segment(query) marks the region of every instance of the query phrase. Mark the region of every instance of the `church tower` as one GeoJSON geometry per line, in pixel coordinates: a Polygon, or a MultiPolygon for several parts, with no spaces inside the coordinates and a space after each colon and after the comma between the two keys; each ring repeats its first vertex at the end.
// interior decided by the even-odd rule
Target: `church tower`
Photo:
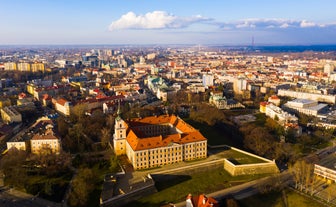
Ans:
{"type": "Polygon", "coordinates": [[[115,120],[115,130],[113,138],[113,144],[114,150],[116,155],[119,155],[126,154],[126,131],[127,129],[126,124],[122,118],[120,116],[121,112],[120,111],[120,103],[119,101],[117,116],[115,120]]]}

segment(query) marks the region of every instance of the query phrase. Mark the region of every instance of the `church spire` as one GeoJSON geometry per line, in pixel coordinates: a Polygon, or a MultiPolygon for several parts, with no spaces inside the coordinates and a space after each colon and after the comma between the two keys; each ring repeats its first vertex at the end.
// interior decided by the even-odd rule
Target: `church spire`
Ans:
{"type": "Polygon", "coordinates": [[[120,100],[118,100],[118,106],[117,115],[116,119],[119,120],[121,119],[120,114],[121,114],[120,105],[120,100]]]}

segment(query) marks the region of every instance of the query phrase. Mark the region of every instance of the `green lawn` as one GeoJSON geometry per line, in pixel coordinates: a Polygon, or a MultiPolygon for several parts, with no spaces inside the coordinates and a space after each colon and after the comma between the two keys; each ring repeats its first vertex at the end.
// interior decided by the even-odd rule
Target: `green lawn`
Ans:
{"type": "Polygon", "coordinates": [[[221,157],[229,159],[232,162],[237,165],[242,164],[250,164],[261,163],[265,163],[265,161],[257,158],[255,157],[250,156],[234,150],[228,150],[226,151],[220,155],[221,157]]]}
{"type": "MultiPolygon", "coordinates": [[[[282,193],[280,192],[270,192],[272,193],[265,194],[261,194],[253,196],[250,197],[239,201],[240,206],[243,207],[281,207],[285,206],[282,197],[282,193]]],[[[299,207],[321,207],[321,204],[307,197],[301,195],[293,191],[287,190],[285,190],[288,204],[288,206],[299,207]]]]}
{"type": "Polygon", "coordinates": [[[191,193],[196,195],[202,193],[209,193],[235,185],[236,185],[255,179],[262,177],[260,176],[239,176],[233,177],[226,172],[223,168],[218,168],[214,169],[209,169],[209,171],[201,172],[196,172],[192,174],[188,175],[171,176],[171,179],[167,180],[160,181],[156,181],[156,186],[159,192],[143,198],[139,200],[127,205],[127,206],[132,207],[155,207],[172,202],[174,203],[178,202],[183,201],[188,193],[191,193]]]}

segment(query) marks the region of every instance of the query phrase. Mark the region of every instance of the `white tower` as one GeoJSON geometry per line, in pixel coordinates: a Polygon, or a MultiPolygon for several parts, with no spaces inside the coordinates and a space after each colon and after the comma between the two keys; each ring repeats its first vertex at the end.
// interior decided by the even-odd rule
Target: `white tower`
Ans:
{"type": "Polygon", "coordinates": [[[113,145],[116,155],[126,154],[126,133],[127,127],[126,129],[126,124],[122,118],[120,116],[120,103],[119,101],[117,116],[115,120],[115,130],[113,140],[113,145]]]}

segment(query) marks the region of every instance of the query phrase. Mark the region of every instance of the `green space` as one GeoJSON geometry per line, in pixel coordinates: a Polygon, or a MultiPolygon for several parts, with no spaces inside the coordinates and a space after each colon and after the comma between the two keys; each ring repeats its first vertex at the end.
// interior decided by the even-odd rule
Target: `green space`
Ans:
{"type": "Polygon", "coordinates": [[[259,194],[239,201],[239,205],[242,207],[281,207],[286,206],[285,203],[285,197],[287,200],[288,206],[303,207],[321,207],[321,204],[314,200],[290,190],[285,190],[285,193],[279,192],[272,192],[265,194],[259,194]]]}
{"type": "Polygon", "coordinates": [[[258,126],[262,126],[261,127],[265,126],[266,120],[267,118],[265,114],[261,113],[257,113],[256,115],[255,113],[256,121],[252,122],[258,126]]]}
{"type": "Polygon", "coordinates": [[[159,180],[156,181],[156,186],[159,192],[143,198],[128,205],[130,207],[155,207],[169,203],[175,203],[183,201],[188,193],[191,193],[195,195],[203,193],[209,193],[236,185],[244,183],[248,181],[256,179],[262,177],[262,175],[246,176],[238,176],[234,177],[227,173],[222,167],[218,168],[208,169],[207,171],[199,172],[194,172],[189,175],[178,175],[170,176],[169,179],[159,180]]]}
{"type": "Polygon", "coordinates": [[[251,156],[248,155],[235,150],[230,149],[232,150],[227,150],[220,154],[220,157],[226,158],[230,160],[233,164],[238,165],[248,164],[265,163],[266,161],[259,159],[255,157],[251,156]]]}

